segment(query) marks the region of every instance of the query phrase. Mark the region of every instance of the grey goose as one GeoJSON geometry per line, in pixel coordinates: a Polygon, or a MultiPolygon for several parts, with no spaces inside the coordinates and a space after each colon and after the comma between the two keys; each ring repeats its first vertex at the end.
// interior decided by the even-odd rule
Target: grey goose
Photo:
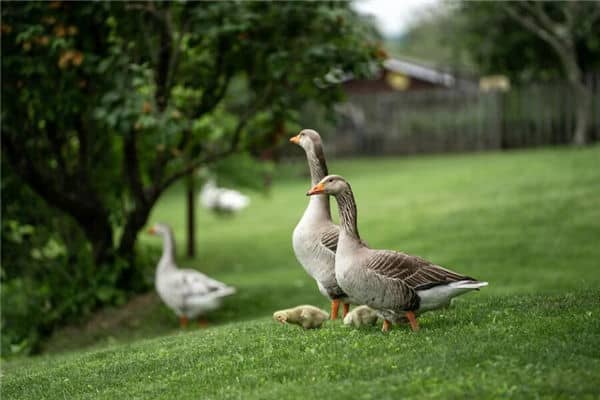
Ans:
{"type": "Polygon", "coordinates": [[[357,211],[354,196],[350,185],[343,177],[336,175],[328,175],[311,188],[307,194],[311,196],[324,194],[334,196],[337,202],[340,216],[340,232],[335,261],[335,275],[340,288],[355,300],[376,310],[384,320],[382,331],[387,332],[393,323],[403,322],[404,318],[409,320],[413,332],[419,329],[415,316],[423,312],[449,306],[452,298],[472,290],[476,290],[489,284],[433,264],[422,258],[395,251],[371,249],[360,239],[357,224],[357,211]]]}
{"type": "MultiPolygon", "coordinates": [[[[325,296],[331,300],[331,319],[337,319],[339,305],[343,302],[343,316],[345,317],[348,312],[351,301],[337,283],[335,275],[335,256],[339,234],[339,227],[333,223],[331,216],[329,197],[325,195],[317,195],[311,197],[304,213],[293,232],[292,240],[294,252],[298,261],[309,275],[316,281],[319,291],[325,296]]],[[[290,142],[298,145],[304,149],[309,167],[312,185],[316,184],[327,175],[328,171],[320,135],[316,131],[309,129],[304,129],[297,135],[290,138],[290,142]]]]}

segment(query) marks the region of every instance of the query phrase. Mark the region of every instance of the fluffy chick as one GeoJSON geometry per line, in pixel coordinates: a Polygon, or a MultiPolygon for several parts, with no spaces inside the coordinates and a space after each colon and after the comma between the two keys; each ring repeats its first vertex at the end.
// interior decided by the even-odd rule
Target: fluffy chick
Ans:
{"type": "Polygon", "coordinates": [[[294,324],[301,326],[305,329],[309,329],[320,328],[323,324],[329,318],[329,314],[319,308],[309,305],[301,305],[296,307],[278,311],[273,314],[273,319],[283,324],[285,323],[294,324]]]}
{"type": "Polygon", "coordinates": [[[344,325],[359,327],[369,325],[373,325],[377,322],[378,316],[376,311],[365,305],[357,307],[347,314],[343,321],[344,325]]]}

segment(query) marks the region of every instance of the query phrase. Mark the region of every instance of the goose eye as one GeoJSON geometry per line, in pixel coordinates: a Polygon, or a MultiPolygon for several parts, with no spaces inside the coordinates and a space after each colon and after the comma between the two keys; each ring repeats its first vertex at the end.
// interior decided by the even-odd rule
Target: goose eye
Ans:
{"type": "Polygon", "coordinates": [[[331,177],[328,181],[328,182],[332,182],[333,180],[331,177]]]}

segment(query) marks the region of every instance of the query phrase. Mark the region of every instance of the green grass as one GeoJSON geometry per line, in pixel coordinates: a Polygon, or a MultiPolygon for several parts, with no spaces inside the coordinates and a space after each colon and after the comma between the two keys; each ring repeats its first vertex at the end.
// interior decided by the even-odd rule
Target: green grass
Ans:
{"type": "MultiPolygon", "coordinates": [[[[198,220],[198,256],[195,260],[180,259],[181,265],[192,266],[238,287],[239,293],[227,301],[223,309],[211,315],[211,329],[179,331],[174,316],[150,294],[124,318],[121,310],[108,310],[96,324],[62,330],[47,344],[47,355],[3,363],[2,398],[28,399],[61,398],[239,398],[243,399],[337,397],[356,398],[600,398],[600,146],[581,150],[561,149],[411,158],[332,160],[330,170],[348,177],[357,197],[360,234],[374,247],[400,249],[491,283],[486,289],[456,299],[451,309],[426,314],[420,318],[421,331],[415,334],[402,325],[385,336],[378,328],[346,329],[339,320],[313,332],[276,324],[269,318],[274,310],[304,303],[327,307],[327,303],[293,258],[290,235],[305,206],[308,180],[296,173],[305,169],[304,163],[283,168],[268,196],[253,194],[251,207],[236,217],[223,220],[201,211],[198,220]]],[[[183,239],[184,203],[180,187],[164,195],[151,220],[171,222],[179,239],[183,239]]],[[[143,238],[143,246],[156,242],[151,238],[143,238]]]]}

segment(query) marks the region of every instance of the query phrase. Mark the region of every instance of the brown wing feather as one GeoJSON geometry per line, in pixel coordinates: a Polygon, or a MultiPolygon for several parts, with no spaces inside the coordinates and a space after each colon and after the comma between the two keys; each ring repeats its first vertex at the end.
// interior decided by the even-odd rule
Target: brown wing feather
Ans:
{"type": "Polygon", "coordinates": [[[424,289],[442,284],[464,280],[474,280],[474,279],[449,270],[436,265],[422,258],[398,252],[388,251],[377,251],[368,263],[367,268],[378,274],[382,275],[388,278],[400,280],[413,289],[424,289]]]}
{"type": "Polygon", "coordinates": [[[339,227],[335,226],[331,226],[328,230],[322,233],[320,240],[321,244],[330,250],[335,253],[337,249],[338,240],[339,236],[339,227]]]}
{"type": "MultiPolygon", "coordinates": [[[[321,244],[327,248],[331,251],[335,253],[337,251],[337,247],[339,236],[339,226],[333,225],[322,234],[320,240],[321,244]]],[[[363,246],[368,247],[368,245],[365,241],[361,239],[360,241],[363,246]]]]}

